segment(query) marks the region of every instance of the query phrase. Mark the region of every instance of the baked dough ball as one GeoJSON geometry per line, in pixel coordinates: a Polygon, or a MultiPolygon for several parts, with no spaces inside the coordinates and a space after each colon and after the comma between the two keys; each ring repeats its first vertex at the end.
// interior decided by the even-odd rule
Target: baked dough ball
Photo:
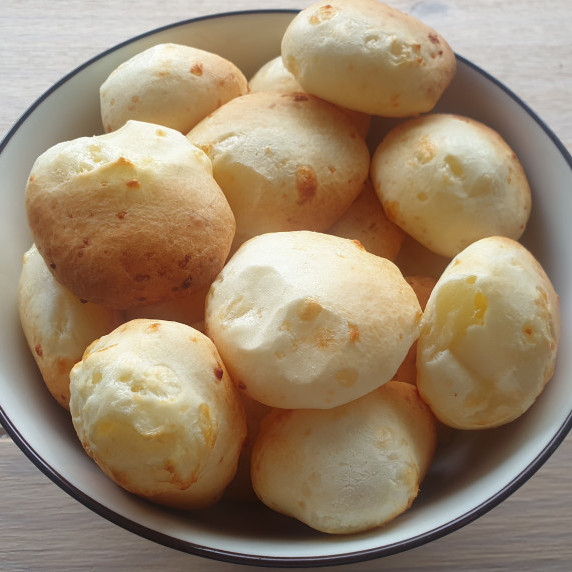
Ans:
{"type": "Polygon", "coordinates": [[[305,91],[290,71],[285,68],[280,55],[267,62],[255,72],[249,81],[249,86],[250,92],[273,91],[277,91],[282,93],[301,92],[305,91]]]}
{"type": "MultiPolygon", "coordinates": [[[[417,380],[417,368],[416,364],[417,356],[417,341],[415,341],[410,348],[405,358],[399,367],[393,378],[395,380],[415,384],[417,380]]],[[[422,310],[424,311],[427,302],[432,290],[438,280],[430,276],[406,276],[405,280],[413,289],[416,294],[422,310]]]]}
{"type": "Polygon", "coordinates": [[[437,32],[418,20],[376,0],[323,0],[304,9],[293,19],[283,35],[281,53],[285,66],[296,78],[306,91],[339,105],[373,115],[393,117],[406,117],[430,111],[434,106],[454,76],[456,65],[455,53],[437,32]]]}
{"type": "Polygon", "coordinates": [[[406,234],[399,251],[394,261],[405,276],[414,275],[423,275],[435,278],[439,277],[451,261],[451,257],[445,257],[437,254],[428,249],[410,236],[406,234]]]}
{"type": "Polygon", "coordinates": [[[365,142],[347,116],[335,106],[307,94],[293,93],[261,92],[239,97],[227,103],[197,125],[188,135],[190,141],[205,151],[212,161],[214,176],[225,194],[236,218],[237,229],[233,249],[249,238],[267,232],[294,230],[324,231],[346,210],[359,193],[368,175],[370,155],[365,142]]]}
{"type": "Polygon", "coordinates": [[[440,255],[451,258],[471,243],[481,238],[498,235],[518,239],[524,231],[531,209],[531,194],[526,175],[516,155],[498,133],[481,123],[469,118],[447,114],[433,114],[407,121],[391,130],[376,149],[371,164],[371,177],[376,191],[389,218],[427,248],[440,255]]]}
{"type": "Polygon", "coordinates": [[[501,237],[490,237],[475,242],[459,254],[445,271],[432,291],[422,321],[422,330],[418,342],[418,387],[421,395],[442,422],[458,429],[479,429],[499,426],[517,418],[531,406],[553,373],[560,333],[559,300],[548,277],[529,251],[516,241],[501,237]]]}
{"type": "Polygon", "coordinates": [[[140,319],[128,322],[90,345],[79,363],[72,369],[70,379],[71,396],[70,409],[74,427],[83,446],[105,474],[126,490],[156,503],[183,509],[201,508],[215,503],[234,476],[246,429],[244,413],[240,399],[212,342],[204,335],[188,326],[175,322],[140,319]]]}
{"type": "Polygon", "coordinates": [[[215,343],[235,383],[250,397],[272,407],[291,408],[331,408],[360,397],[390,380],[418,334],[421,310],[415,294],[395,265],[386,259],[370,254],[357,242],[330,235],[307,231],[292,231],[281,233],[269,233],[251,239],[236,252],[214,282],[207,298],[205,319],[206,331],[215,343]]]}
{"type": "Polygon", "coordinates": [[[38,250],[57,279],[81,299],[113,308],[126,309],[187,296],[210,283],[223,266],[230,249],[235,227],[233,214],[220,188],[212,176],[212,167],[207,156],[176,131],[145,122],[129,121],[124,127],[109,134],[80,138],[52,146],[37,159],[30,174],[26,190],[26,205],[30,227],[38,250]]]}
{"type": "MultiPolygon", "coordinates": [[[[294,76],[285,67],[281,56],[277,56],[262,66],[252,77],[249,81],[250,92],[271,91],[277,91],[283,93],[304,92],[304,90],[294,76]]],[[[371,116],[367,114],[342,107],[339,108],[353,120],[363,138],[367,136],[371,122],[371,116]]]]}
{"type": "Polygon", "coordinates": [[[123,321],[121,313],[87,302],[83,302],[55,280],[34,245],[23,256],[23,264],[19,280],[18,297],[18,307],[21,325],[29,347],[49,391],[59,404],[69,410],[70,388],[69,390],[69,373],[74,364],[80,360],[87,346],[96,339],[111,331],[123,321]]]}
{"type": "Polygon", "coordinates": [[[185,298],[181,298],[158,304],[149,305],[135,308],[125,311],[125,315],[126,321],[133,319],[142,318],[155,319],[180,322],[190,326],[201,331],[204,329],[204,318],[206,297],[210,288],[210,283],[185,298]]]}
{"type": "Polygon", "coordinates": [[[418,299],[421,309],[424,311],[431,293],[438,280],[431,276],[416,276],[406,276],[405,279],[408,284],[412,287],[418,299]]]}
{"type": "Polygon", "coordinates": [[[360,399],[331,410],[273,410],[263,421],[252,455],[252,480],[255,491],[264,504],[274,510],[293,517],[322,532],[337,534],[361,532],[385,524],[410,507],[432,460],[436,444],[436,430],[434,417],[420,398],[414,385],[392,381],[360,399]]]}
{"type": "Polygon", "coordinates": [[[112,71],[100,88],[100,101],[102,120],[106,133],[115,130],[131,119],[158,124],[175,129],[185,134],[204,117],[229,100],[248,92],[247,80],[241,71],[231,62],[216,54],[189,46],[167,43],[153,46],[137,54],[112,71]]]}
{"type": "Polygon", "coordinates": [[[369,178],[364,185],[361,192],[348,209],[327,231],[327,233],[346,238],[358,240],[368,252],[394,261],[399,252],[406,234],[400,228],[389,220],[374,190],[369,178]]]}
{"type": "Polygon", "coordinates": [[[273,409],[249,397],[244,393],[240,393],[246,416],[247,428],[247,435],[240,456],[236,474],[233,480],[226,489],[225,498],[235,501],[246,502],[253,502],[258,499],[252,487],[251,476],[251,461],[252,451],[259,432],[263,418],[273,409]]]}

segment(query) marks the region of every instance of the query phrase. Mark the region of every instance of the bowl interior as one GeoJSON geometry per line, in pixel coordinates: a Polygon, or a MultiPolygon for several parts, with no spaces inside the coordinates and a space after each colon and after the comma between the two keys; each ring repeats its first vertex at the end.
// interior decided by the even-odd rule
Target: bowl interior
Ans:
{"type": "MultiPolygon", "coordinates": [[[[187,44],[213,51],[235,62],[248,77],[268,60],[279,54],[281,35],[294,14],[286,10],[229,14],[185,22],[146,34],[106,52],[67,76],[34,104],[5,139],[0,150],[0,239],[5,246],[0,252],[1,283],[0,323],[0,419],[22,450],[61,487],[101,515],[141,535],[188,552],[244,563],[339,563],[392,553],[427,541],[455,529],[496,505],[535,472],[563,439],[572,424],[572,392],[567,385],[572,373],[572,356],[561,350],[554,377],[536,403],[521,419],[499,429],[479,432],[453,432],[440,448],[432,468],[413,507],[384,528],[352,536],[326,536],[259,506],[222,503],[210,509],[186,515],[157,507],[124,492],[105,477],[83,451],[66,414],[46,391],[22,335],[16,308],[17,287],[22,255],[32,243],[26,220],[23,197],[27,176],[36,157],[51,145],[70,138],[101,133],[98,86],[118,64],[151,45],[164,42],[187,44]]],[[[566,217],[572,210],[572,160],[558,140],[522,102],[483,71],[459,57],[458,74],[436,109],[466,115],[487,123],[501,133],[516,152],[525,167],[533,190],[533,213],[522,242],[539,258],[560,295],[563,327],[561,348],[570,344],[572,274],[567,249],[572,240],[572,230],[566,217]]],[[[380,138],[385,122],[375,120],[370,138],[373,145],[380,138]]]]}

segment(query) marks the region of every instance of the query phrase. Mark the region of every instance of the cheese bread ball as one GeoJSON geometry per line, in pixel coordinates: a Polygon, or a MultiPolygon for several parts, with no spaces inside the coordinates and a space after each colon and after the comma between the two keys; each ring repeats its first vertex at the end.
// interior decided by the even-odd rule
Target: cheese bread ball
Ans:
{"type": "Polygon", "coordinates": [[[421,275],[438,278],[442,273],[451,261],[451,257],[445,257],[437,254],[428,249],[410,236],[406,234],[394,262],[400,269],[405,276],[414,275],[421,275]]]}
{"type": "Polygon", "coordinates": [[[252,483],[257,496],[271,509],[295,518],[320,531],[335,534],[355,533],[383,525],[408,509],[418,494],[419,486],[431,463],[436,445],[436,429],[434,417],[420,398],[416,388],[409,384],[392,381],[369,394],[348,404],[329,410],[274,410],[263,420],[252,456],[252,483]]]}
{"type": "Polygon", "coordinates": [[[88,345],[101,336],[107,334],[122,323],[123,318],[120,312],[102,307],[79,299],[55,280],[34,245],[23,256],[23,264],[19,280],[18,293],[18,309],[22,328],[31,352],[36,362],[46,386],[51,394],[62,407],[69,409],[70,390],[69,385],[69,374],[71,369],[81,358],[88,345]]]}
{"type": "Polygon", "coordinates": [[[315,3],[300,12],[292,21],[284,33],[281,45],[281,54],[285,67],[291,72],[306,91],[339,105],[373,115],[392,117],[405,117],[431,111],[455,74],[456,62],[454,53],[442,36],[420,21],[376,0],[324,0],[315,3]]]}
{"type": "Polygon", "coordinates": [[[204,508],[218,500],[235,474],[242,444],[246,434],[245,416],[241,401],[212,342],[201,333],[186,325],[175,322],[139,319],[128,322],[90,345],[79,363],[72,369],[70,379],[71,396],[70,409],[74,427],[83,446],[105,474],[126,490],[156,503],[182,509],[204,508]]]}
{"type": "Polygon", "coordinates": [[[346,238],[358,240],[368,252],[394,261],[400,250],[405,234],[399,227],[389,220],[374,190],[369,178],[364,185],[361,192],[348,209],[327,231],[327,233],[346,238]]]}
{"type": "Polygon", "coordinates": [[[30,226],[37,248],[57,280],[82,299],[112,308],[125,309],[182,298],[210,284],[223,265],[229,252],[235,229],[234,216],[221,190],[212,175],[212,166],[207,156],[177,131],[145,122],[129,121],[123,128],[104,135],[80,138],[55,145],[43,153],[34,164],[26,187],[26,207],[30,226]]]}
{"type": "Polygon", "coordinates": [[[295,93],[259,92],[237,98],[227,103],[197,125],[188,135],[190,141],[205,151],[212,161],[214,177],[225,194],[236,218],[237,227],[233,250],[249,238],[267,232],[294,230],[324,231],[346,210],[359,193],[368,175],[370,158],[369,151],[365,142],[350,119],[337,107],[307,94],[295,93]]]}
{"type": "Polygon", "coordinates": [[[252,487],[251,476],[251,461],[252,451],[259,432],[263,418],[273,409],[249,397],[241,391],[240,396],[245,410],[247,427],[247,435],[240,456],[236,474],[234,478],[225,491],[225,498],[235,501],[246,502],[253,502],[258,499],[252,487]]]}
{"type": "Polygon", "coordinates": [[[292,74],[284,66],[281,55],[280,55],[268,61],[255,72],[253,76],[249,79],[249,88],[251,92],[270,91],[276,91],[284,93],[295,92],[304,92],[303,88],[292,74]]]}
{"type": "Polygon", "coordinates": [[[175,129],[185,134],[203,118],[229,100],[248,92],[247,80],[241,71],[231,62],[216,54],[193,47],[171,43],[166,43],[153,46],[137,54],[117,67],[107,78],[100,88],[100,101],[102,120],[106,133],[115,130],[131,119],[158,124],[175,129]]]}
{"type": "MultiPolygon", "coordinates": [[[[249,81],[250,92],[271,91],[277,91],[282,93],[301,92],[305,91],[294,76],[285,67],[281,56],[277,56],[265,64],[253,75],[249,81]]],[[[371,122],[371,116],[363,113],[342,107],[340,107],[354,122],[363,138],[367,136],[371,122]]]]}
{"type": "Polygon", "coordinates": [[[431,276],[422,276],[414,275],[405,277],[406,282],[412,287],[419,301],[421,309],[424,311],[427,303],[432,291],[436,284],[437,279],[431,276]]]}
{"type": "MultiPolygon", "coordinates": [[[[399,367],[393,379],[407,383],[416,384],[417,380],[417,341],[415,341],[410,348],[405,358],[399,367]]],[[[405,279],[413,289],[417,296],[422,311],[424,311],[430,295],[438,279],[428,276],[418,276],[406,276],[405,279]]]]}
{"type": "Polygon", "coordinates": [[[358,242],[312,231],[292,231],[281,233],[268,233],[254,238],[242,245],[215,280],[207,297],[205,320],[206,332],[213,339],[234,381],[242,391],[252,398],[272,407],[291,408],[332,408],[362,396],[391,379],[418,334],[421,311],[416,295],[395,265],[388,260],[368,253],[358,242]]]}
{"type": "Polygon", "coordinates": [[[417,357],[418,378],[417,383],[421,395],[442,422],[457,429],[481,429],[499,426],[518,418],[532,405],[552,375],[560,336],[560,321],[558,296],[544,270],[528,250],[518,242],[502,237],[489,237],[475,242],[454,258],[433,289],[424,313],[417,357]]]}
{"type": "Polygon", "coordinates": [[[498,235],[518,239],[524,231],[531,209],[531,193],[525,172],[514,152],[496,131],[473,119],[449,114],[431,114],[423,117],[406,121],[390,131],[376,149],[371,164],[371,177],[376,191],[389,218],[424,246],[439,255],[451,258],[472,242],[484,237],[498,235]]]}
{"type": "Polygon", "coordinates": [[[180,322],[202,331],[204,327],[204,318],[206,297],[210,288],[210,284],[207,285],[188,296],[162,303],[138,307],[124,312],[126,320],[141,318],[155,319],[180,322]]]}

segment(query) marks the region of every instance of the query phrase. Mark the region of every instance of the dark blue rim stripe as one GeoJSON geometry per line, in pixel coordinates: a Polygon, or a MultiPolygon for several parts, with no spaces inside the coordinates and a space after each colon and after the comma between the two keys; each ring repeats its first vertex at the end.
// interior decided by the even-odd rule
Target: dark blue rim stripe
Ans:
{"type": "MultiPolygon", "coordinates": [[[[0,405],[0,421],[12,439],[37,468],[68,494],[96,513],[117,525],[144,538],[165,546],[194,555],[231,563],[258,566],[290,567],[295,568],[329,566],[361,562],[395,554],[423,545],[458,530],[491,510],[512,494],[537,472],[563,441],[572,428],[572,411],[540,454],[512,481],[494,495],[472,510],[442,526],[407,540],[382,547],[336,555],[301,557],[284,557],[260,556],[215,549],[174,538],[141,525],[117,513],[89,497],[51,467],[43,459],[27,442],[10,420],[0,405]]],[[[254,14],[296,14],[297,10],[252,10],[216,14],[186,20],[155,29],[134,37],[103,52],[79,66],[56,83],[31,105],[15,124],[0,144],[0,153],[30,114],[50,95],[75,75],[98,60],[126,45],[162,31],[204,20],[234,16],[246,16],[254,14]]],[[[533,118],[555,145],[572,170],[572,157],[559,139],[534,111],[501,82],[462,56],[457,55],[457,59],[480,74],[507,94],[533,118]]]]}

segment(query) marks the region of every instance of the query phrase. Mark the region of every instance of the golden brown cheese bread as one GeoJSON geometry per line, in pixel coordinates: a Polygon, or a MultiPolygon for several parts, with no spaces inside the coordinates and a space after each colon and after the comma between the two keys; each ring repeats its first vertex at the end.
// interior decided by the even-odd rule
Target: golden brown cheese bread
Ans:
{"type": "Polygon", "coordinates": [[[484,237],[497,235],[517,239],[522,235],[531,211],[531,192],[525,172],[514,152],[496,131],[470,118],[448,114],[430,114],[400,124],[389,132],[378,146],[372,158],[371,177],[376,191],[389,218],[425,247],[442,256],[451,258],[472,242],[484,237]]]}
{"type": "Polygon", "coordinates": [[[245,394],[269,406],[287,408],[331,408],[362,396],[391,379],[417,335],[421,311],[416,295],[393,262],[369,253],[356,241],[306,230],[264,234],[249,240],[232,257],[214,282],[207,298],[205,319],[206,333],[213,339],[234,381],[245,394]]]}
{"type": "Polygon", "coordinates": [[[100,105],[103,124],[106,132],[114,131],[131,119],[163,125],[177,130],[185,134],[202,119],[221,105],[233,98],[248,93],[248,81],[235,64],[216,54],[189,46],[171,43],[157,44],[137,54],[117,67],[100,86],[100,105]]]}
{"type": "Polygon", "coordinates": [[[284,93],[299,92],[304,92],[303,88],[292,74],[284,66],[281,56],[278,56],[268,61],[257,70],[249,80],[249,88],[251,92],[270,91],[276,91],[284,93]]]}
{"type": "Polygon", "coordinates": [[[225,194],[236,218],[237,227],[233,250],[249,238],[267,232],[294,230],[324,231],[346,210],[359,193],[368,175],[370,159],[368,148],[353,122],[336,106],[307,94],[293,93],[259,92],[233,99],[198,124],[188,135],[190,141],[205,151],[212,161],[214,177],[225,194]]]}
{"type": "Polygon", "coordinates": [[[547,275],[532,254],[518,242],[504,237],[490,237],[476,241],[456,256],[437,282],[429,298],[422,320],[422,328],[418,343],[417,367],[419,392],[441,422],[457,429],[481,429],[499,426],[518,418],[532,405],[553,373],[560,336],[559,299],[547,275]]]}
{"type": "MultiPolygon", "coordinates": [[[[417,368],[416,364],[417,358],[417,339],[410,348],[405,358],[399,367],[393,378],[395,380],[415,384],[417,383],[417,368]]],[[[406,276],[405,279],[412,288],[417,296],[422,311],[424,311],[430,295],[438,279],[428,276],[415,276],[406,276]]]]}
{"type": "Polygon", "coordinates": [[[392,117],[403,117],[417,115],[431,110],[453,78],[456,68],[456,60],[453,51],[442,36],[420,21],[376,0],[321,0],[302,10],[292,21],[284,33],[281,45],[281,54],[284,64],[306,91],[342,106],[369,114],[392,117]]]}
{"type": "MultiPolygon", "coordinates": [[[[277,56],[267,62],[250,78],[249,83],[250,92],[271,91],[277,91],[283,93],[304,92],[304,90],[294,76],[285,67],[281,56],[277,56]]],[[[367,136],[371,122],[371,116],[363,113],[342,107],[340,107],[355,123],[361,135],[365,137],[367,136]]]]}
{"type": "Polygon", "coordinates": [[[444,257],[433,252],[421,244],[410,236],[406,234],[402,243],[400,249],[394,262],[400,269],[405,276],[423,275],[438,278],[450,262],[452,257],[444,257]]]}
{"type": "Polygon", "coordinates": [[[263,421],[252,455],[252,481],[255,492],[264,503],[274,510],[293,517],[322,532],[337,534],[361,532],[387,523],[410,507],[432,460],[436,445],[436,427],[433,415],[420,398],[416,388],[409,384],[392,381],[363,397],[345,405],[327,410],[292,410],[274,409],[263,421]]]}
{"type": "Polygon", "coordinates": [[[191,327],[175,322],[140,319],[128,322],[90,345],[79,363],[71,370],[70,383],[71,395],[70,410],[74,427],[85,450],[108,476],[124,489],[153,502],[182,509],[204,508],[219,499],[235,474],[239,456],[246,433],[245,415],[240,398],[211,340],[191,327]]]}
{"type": "Polygon", "coordinates": [[[125,309],[185,297],[210,283],[222,267],[230,249],[235,230],[234,216],[220,188],[212,176],[212,166],[207,156],[177,131],[145,122],[130,121],[118,130],[101,136],[83,137],[55,145],[43,153],[34,164],[26,187],[26,207],[30,226],[37,248],[55,277],[81,299],[113,308],[125,309]]]}
{"type": "Polygon", "coordinates": [[[70,370],[81,358],[88,345],[101,336],[107,334],[122,323],[123,317],[121,312],[80,300],[66,288],[57,282],[47,267],[34,244],[23,256],[18,292],[18,310],[23,331],[32,354],[37,364],[47,388],[60,405],[69,410],[70,395],[69,382],[70,370]]]}
{"type": "Polygon", "coordinates": [[[204,327],[205,301],[210,287],[210,283],[188,296],[161,303],[137,307],[124,311],[125,321],[140,318],[156,319],[180,322],[202,331],[204,327]]]}
{"type": "Polygon", "coordinates": [[[361,192],[348,209],[327,231],[327,233],[346,238],[358,240],[368,252],[394,261],[398,254],[406,234],[396,225],[389,220],[373,188],[369,178],[364,185],[361,192]]]}
{"type": "Polygon", "coordinates": [[[251,476],[251,465],[252,451],[259,432],[263,418],[273,409],[251,398],[243,392],[239,392],[245,410],[247,426],[247,435],[242,448],[237,469],[236,475],[227,488],[225,492],[225,498],[235,501],[246,502],[254,502],[258,499],[252,487],[251,476]]]}

